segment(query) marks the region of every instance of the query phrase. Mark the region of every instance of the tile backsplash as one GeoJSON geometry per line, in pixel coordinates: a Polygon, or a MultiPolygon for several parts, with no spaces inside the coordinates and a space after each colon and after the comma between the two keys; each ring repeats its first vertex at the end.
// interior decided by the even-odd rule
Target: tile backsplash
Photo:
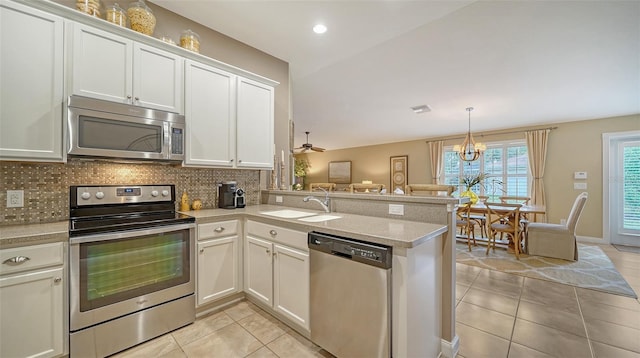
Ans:
{"type": "Polygon", "coordinates": [[[190,201],[201,199],[205,209],[217,207],[217,182],[236,180],[239,188],[244,188],[247,205],[258,204],[260,191],[260,170],[250,170],[194,168],[157,164],[125,164],[97,161],[70,160],[67,164],[58,163],[0,162],[0,226],[7,225],[41,223],[67,220],[69,212],[69,185],[104,185],[173,184],[176,186],[177,203],[184,189],[188,193],[190,201]],[[24,208],[6,208],[7,190],[24,190],[24,208]]]}

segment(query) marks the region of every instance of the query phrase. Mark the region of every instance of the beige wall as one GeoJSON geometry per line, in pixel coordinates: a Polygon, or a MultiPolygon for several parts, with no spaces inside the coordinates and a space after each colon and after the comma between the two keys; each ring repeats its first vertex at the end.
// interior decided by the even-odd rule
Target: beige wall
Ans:
{"type": "MultiPolygon", "coordinates": [[[[289,151],[290,94],[289,67],[288,63],[256,49],[229,37],[183,17],[147,1],[145,3],[151,8],[157,20],[153,37],[170,36],[177,44],[183,30],[190,29],[198,34],[201,40],[200,53],[206,56],[279,82],[275,89],[275,132],[276,154],[282,150],[289,151]]],[[[117,2],[125,9],[130,2],[103,0],[102,3],[105,7],[117,2]]],[[[75,8],[75,0],[52,0],[68,7],[75,8]]]]}
{"type": "MultiPolygon", "coordinates": [[[[640,115],[553,124],[557,128],[551,132],[548,144],[548,154],[544,180],[547,202],[548,221],[556,223],[567,217],[576,196],[583,190],[573,190],[573,172],[578,171],[587,171],[588,177],[587,182],[589,197],[578,227],[577,234],[581,236],[602,238],[602,207],[602,133],[628,131],[640,129],[640,115]]],[[[389,161],[390,156],[408,155],[408,183],[432,183],[428,153],[429,149],[425,140],[371,146],[297,155],[307,158],[311,165],[305,182],[326,182],[328,178],[328,162],[348,160],[352,161],[352,182],[359,182],[369,180],[389,186],[390,182],[389,161]]],[[[510,134],[493,134],[489,133],[475,134],[476,140],[485,142],[525,138],[522,132],[510,134]]],[[[445,145],[458,144],[462,139],[445,139],[445,145]]]]}

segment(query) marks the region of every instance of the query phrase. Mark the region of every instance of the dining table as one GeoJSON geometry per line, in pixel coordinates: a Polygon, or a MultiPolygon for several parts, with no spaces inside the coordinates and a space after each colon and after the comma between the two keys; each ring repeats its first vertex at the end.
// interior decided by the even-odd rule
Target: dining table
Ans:
{"type": "MultiPolygon", "coordinates": [[[[546,207],[543,205],[522,205],[519,210],[521,217],[527,218],[531,222],[536,222],[538,218],[538,215],[542,215],[546,214],[546,207]]],[[[470,213],[477,214],[482,214],[488,217],[488,209],[486,205],[482,202],[478,202],[470,206],[470,213]]],[[[512,251],[514,243],[510,240],[496,240],[497,244],[502,244],[512,251]]],[[[476,237],[477,240],[484,243],[488,242],[488,238],[484,237],[476,237]]],[[[466,237],[457,237],[462,240],[466,240],[466,237]]]]}
{"type": "MultiPolygon", "coordinates": [[[[542,215],[546,214],[546,207],[543,205],[522,205],[520,208],[520,214],[528,215],[530,214],[534,216],[531,222],[537,222],[537,215],[542,215]]],[[[487,206],[483,203],[479,202],[472,205],[470,210],[472,213],[476,213],[487,214],[487,206]]]]}

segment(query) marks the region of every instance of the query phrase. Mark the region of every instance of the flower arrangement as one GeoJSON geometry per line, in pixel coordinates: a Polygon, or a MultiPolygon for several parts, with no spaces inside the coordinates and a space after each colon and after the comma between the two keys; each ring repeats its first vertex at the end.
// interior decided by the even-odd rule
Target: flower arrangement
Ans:
{"type": "Polygon", "coordinates": [[[460,183],[465,185],[466,189],[467,190],[471,190],[471,188],[478,184],[484,187],[484,183],[483,183],[487,176],[485,173],[477,173],[479,174],[466,175],[460,179],[460,183]]]}
{"type": "Polygon", "coordinates": [[[305,177],[307,173],[307,170],[310,166],[309,162],[305,159],[300,159],[296,158],[295,160],[294,171],[294,175],[297,177],[305,177]]]}

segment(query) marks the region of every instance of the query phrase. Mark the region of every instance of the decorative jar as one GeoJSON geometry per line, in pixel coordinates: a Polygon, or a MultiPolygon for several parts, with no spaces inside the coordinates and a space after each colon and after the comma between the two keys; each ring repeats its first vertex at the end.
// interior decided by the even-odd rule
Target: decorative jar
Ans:
{"type": "Polygon", "coordinates": [[[105,20],[122,27],[127,27],[127,17],[125,12],[118,4],[117,2],[112,5],[107,7],[106,11],[105,20]]]}
{"type": "Polygon", "coordinates": [[[96,17],[101,18],[102,6],[101,0],[76,0],[76,6],[77,10],[96,17]]]}
{"type": "Polygon", "coordinates": [[[478,197],[474,192],[469,189],[468,189],[458,195],[461,197],[469,197],[471,204],[473,205],[477,203],[479,198],[478,197]]]}
{"type": "Polygon", "coordinates": [[[175,41],[170,37],[165,35],[166,36],[161,36],[159,39],[166,43],[173,45],[176,45],[175,41]]]}
{"type": "Polygon", "coordinates": [[[198,53],[200,52],[200,38],[198,34],[189,29],[182,32],[180,39],[180,46],[188,50],[198,53]]]}
{"type": "Polygon", "coordinates": [[[130,23],[130,28],[135,31],[151,36],[153,34],[156,23],[156,19],[151,10],[144,2],[143,0],[139,0],[141,1],[134,2],[130,4],[127,11],[127,15],[130,23]]]}

